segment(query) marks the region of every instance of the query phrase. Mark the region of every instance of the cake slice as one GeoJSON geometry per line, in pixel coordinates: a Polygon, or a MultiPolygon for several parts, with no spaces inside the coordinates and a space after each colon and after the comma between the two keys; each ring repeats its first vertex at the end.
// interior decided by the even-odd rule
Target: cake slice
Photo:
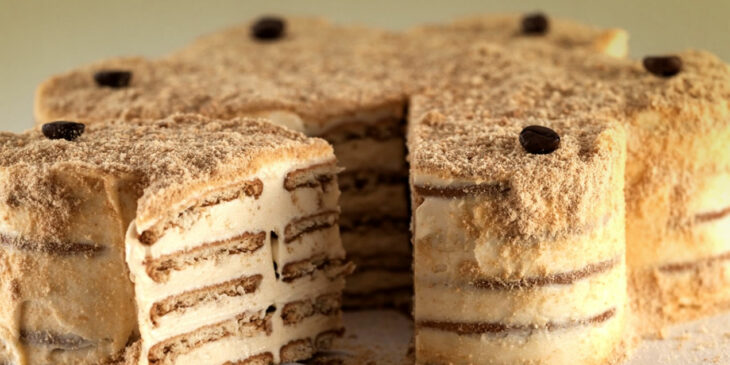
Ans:
{"type": "Polygon", "coordinates": [[[539,61],[545,57],[531,48],[525,52],[493,45],[477,45],[457,59],[443,86],[413,97],[408,133],[414,213],[413,217],[415,285],[415,358],[417,364],[504,364],[527,363],[554,364],[609,364],[622,356],[625,350],[627,300],[623,188],[627,138],[623,126],[609,116],[605,101],[616,95],[589,78],[576,76],[571,70],[539,61]]]}
{"type": "Polygon", "coordinates": [[[626,36],[624,31],[598,29],[557,19],[545,20],[549,28],[537,33],[525,32],[525,23],[535,22],[518,14],[458,20],[451,24],[429,26],[402,33],[391,32],[356,26],[345,26],[309,18],[266,19],[225,29],[202,37],[180,50],[159,60],[131,59],[108,60],[52,78],[39,87],[36,99],[36,117],[39,122],[65,118],[91,123],[106,118],[160,118],[178,111],[200,113],[211,117],[227,119],[238,116],[264,116],[277,123],[333,143],[336,156],[345,169],[340,175],[342,215],[340,221],[344,246],[359,269],[349,278],[344,299],[347,307],[395,306],[408,309],[412,294],[411,253],[408,226],[409,216],[404,132],[408,96],[432,86],[430,74],[440,71],[441,60],[450,58],[475,40],[506,44],[549,44],[563,49],[582,48],[622,57],[626,49],[626,36]],[[117,75],[121,83],[108,82],[104,85],[94,78],[99,75],[117,75]]]}
{"type": "Polygon", "coordinates": [[[121,361],[124,354],[137,354],[140,364],[277,363],[305,360],[343,333],[340,308],[344,278],[351,270],[337,232],[339,216],[336,160],[329,144],[256,119],[213,120],[194,115],[178,114],[158,121],[104,122],[87,126],[66,122],[55,123],[18,135],[6,133],[0,135],[0,170],[3,176],[1,221],[4,286],[2,303],[2,359],[14,364],[94,364],[121,361]]]}

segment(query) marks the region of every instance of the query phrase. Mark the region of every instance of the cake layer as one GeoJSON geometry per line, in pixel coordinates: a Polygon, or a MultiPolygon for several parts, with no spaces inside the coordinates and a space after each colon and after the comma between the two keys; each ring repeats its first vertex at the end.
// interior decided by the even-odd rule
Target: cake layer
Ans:
{"type": "Polygon", "coordinates": [[[255,337],[258,335],[268,335],[272,332],[270,321],[274,313],[265,313],[267,314],[245,312],[232,319],[222,322],[213,324],[200,328],[195,331],[179,335],[156,344],[149,349],[148,360],[149,364],[173,364],[177,363],[177,357],[188,354],[207,344],[214,343],[222,339],[229,337],[236,337],[240,338],[255,337]]]}
{"type": "Polygon", "coordinates": [[[284,243],[289,244],[299,239],[306,234],[328,229],[337,226],[339,215],[338,211],[330,210],[332,211],[324,211],[308,216],[298,217],[290,221],[286,226],[284,232],[284,243]]]}
{"type": "Polygon", "coordinates": [[[405,142],[402,137],[398,137],[382,141],[367,139],[354,139],[333,144],[333,147],[338,160],[348,171],[369,170],[375,168],[385,171],[397,172],[405,170],[405,142]]]}
{"type": "Polygon", "coordinates": [[[680,185],[670,182],[663,183],[642,201],[630,203],[634,220],[627,224],[627,233],[633,243],[628,244],[629,257],[632,266],[638,269],[649,269],[677,263],[700,260],[730,252],[730,242],[727,238],[730,234],[730,198],[727,187],[730,182],[730,173],[702,173],[692,177],[692,182],[680,185]],[[675,196],[677,190],[684,190],[694,185],[693,190],[682,193],[690,196],[675,196]],[[658,222],[647,217],[658,218],[658,222]]]}
{"type": "Polygon", "coordinates": [[[465,281],[435,282],[416,278],[415,310],[420,321],[453,322],[476,322],[501,323],[509,327],[543,326],[551,322],[564,322],[566,318],[587,318],[607,308],[623,304],[626,300],[626,273],[623,260],[619,260],[607,270],[589,276],[561,282],[538,282],[530,287],[511,285],[492,286],[486,287],[480,282],[465,281]]]}
{"type": "Polygon", "coordinates": [[[374,169],[363,169],[354,171],[344,171],[338,175],[340,189],[344,195],[350,193],[356,193],[360,194],[369,193],[385,188],[392,185],[397,185],[408,184],[407,173],[405,170],[397,171],[385,171],[374,169]]]}
{"type": "Polygon", "coordinates": [[[324,190],[333,183],[336,175],[337,169],[334,162],[330,161],[318,165],[310,166],[289,172],[284,179],[284,187],[287,191],[291,191],[302,188],[320,188],[324,190]]]}
{"type": "MultiPolygon", "coordinates": [[[[296,189],[290,192],[284,189],[283,175],[289,171],[281,171],[287,164],[273,163],[264,169],[263,175],[257,178],[263,182],[264,189],[260,198],[246,197],[208,206],[198,220],[194,220],[187,226],[178,225],[168,230],[152,245],[139,246],[140,254],[154,258],[164,255],[176,254],[194,249],[202,244],[217,240],[229,239],[234,234],[259,231],[261,226],[270,226],[271,230],[284,235],[285,231],[289,234],[288,240],[293,240],[294,236],[303,234],[308,227],[311,232],[330,227],[336,223],[339,192],[335,189],[324,191],[318,188],[296,189]],[[279,226],[268,224],[274,216],[278,217],[279,226]],[[310,217],[308,216],[320,210],[322,214],[310,217]],[[250,214],[250,217],[244,219],[243,214],[250,214]],[[266,206],[263,202],[270,202],[271,206],[266,206]],[[212,217],[224,217],[217,220],[212,217]],[[252,214],[259,211],[264,213],[252,214]]],[[[327,158],[325,161],[314,161],[315,165],[332,160],[327,158]]],[[[334,186],[336,179],[329,183],[334,186]]],[[[337,167],[331,165],[335,172],[337,167]]],[[[296,170],[305,166],[293,168],[296,170]]],[[[205,195],[205,190],[199,194],[205,195]]]]}
{"type": "Polygon", "coordinates": [[[147,245],[153,245],[164,234],[167,229],[173,228],[184,230],[189,229],[191,224],[200,219],[201,216],[207,213],[206,208],[239,199],[243,197],[251,197],[258,200],[263,190],[263,183],[258,179],[243,182],[239,187],[228,187],[224,188],[219,191],[208,192],[206,197],[185,202],[188,207],[181,212],[165,221],[161,221],[151,228],[140,233],[139,238],[140,242],[147,245]]]}
{"type": "Polygon", "coordinates": [[[237,255],[243,255],[254,253],[263,246],[266,238],[266,232],[260,232],[258,233],[247,233],[230,239],[204,244],[194,249],[179,253],[166,255],[144,262],[148,276],[157,282],[164,282],[169,279],[171,272],[184,270],[210,260],[219,262],[226,257],[237,255]]]}
{"type": "Polygon", "coordinates": [[[347,280],[347,287],[346,294],[364,294],[377,292],[383,290],[401,289],[406,288],[411,288],[413,284],[413,276],[409,269],[401,269],[396,271],[384,270],[368,270],[358,271],[352,275],[347,280]]]}
{"type": "Polygon", "coordinates": [[[612,308],[585,318],[578,318],[559,323],[551,323],[541,327],[512,327],[497,323],[416,323],[416,350],[419,364],[468,364],[476,361],[497,364],[533,363],[548,364],[583,364],[600,365],[613,362],[622,357],[620,351],[624,328],[624,312],[622,308],[612,308]]]}
{"type": "Polygon", "coordinates": [[[539,233],[530,241],[515,243],[500,239],[493,227],[484,226],[484,222],[490,222],[491,201],[485,195],[474,195],[462,198],[426,197],[416,209],[414,217],[417,225],[414,237],[416,247],[415,264],[418,269],[416,277],[433,280],[465,280],[492,279],[506,282],[553,276],[562,276],[584,270],[591,265],[601,265],[622,256],[624,249],[624,217],[615,215],[597,218],[595,222],[583,227],[577,226],[571,227],[572,232],[566,234],[558,240],[539,233]]]}
{"type": "MultiPolygon", "coordinates": [[[[705,213],[696,215],[694,224],[690,227],[674,228],[666,229],[662,235],[663,241],[648,240],[642,245],[635,244],[629,247],[629,251],[633,256],[633,266],[639,270],[649,270],[653,268],[671,267],[677,265],[681,266],[685,263],[706,260],[723,255],[730,251],[730,242],[727,238],[730,234],[730,215],[725,215],[719,212],[705,213]]],[[[634,234],[633,238],[638,239],[639,235],[634,234]]]]}
{"type": "Polygon", "coordinates": [[[327,316],[339,313],[342,300],[340,292],[339,293],[324,294],[312,299],[302,300],[287,303],[282,307],[281,315],[284,325],[288,326],[295,325],[301,322],[305,319],[317,315],[323,315],[327,316]]]}
{"type": "Polygon", "coordinates": [[[411,256],[411,252],[408,221],[402,218],[387,217],[354,217],[342,216],[340,225],[343,243],[349,257],[376,257],[380,255],[394,255],[398,257],[411,256]]]}
{"type": "Polygon", "coordinates": [[[343,300],[343,308],[353,310],[364,310],[374,308],[384,308],[384,307],[397,309],[401,312],[410,316],[412,312],[413,290],[413,284],[406,287],[385,289],[374,292],[360,293],[347,292],[343,300]]]}
{"type": "Polygon", "coordinates": [[[240,278],[198,289],[193,290],[166,298],[153,304],[150,313],[150,320],[154,325],[158,325],[158,319],[172,312],[183,312],[188,308],[201,305],[209,302],[218,301],[225,297],[237,297],[252,293],[258,290],[262,280],[262,275],[255,275],[251,276],[244,276],[240,278]]]}
{"type": "Polygon", "coordinates": [[[374,190],[369,192],[354,190],[347,191],[342,194],[341,207],[343,214],[351,216],[368,217],[377,217],[381,216],[407,218],[409,213],[407,198],[407,185],[403,184],[389,184],[385,185],[380,185],[374,190]]]}
{"type": "Polygon", "coordinates": [[[222,337],[217,341],[207,342],[188,352],[176,356],[176,363],[183,364],[199,364],[203,363],[222,364],[228,361],[234,362],[242,360],[230,360],[231,358],[244,360],[262,353],[271,353],[274,358],[274,363],[293,362],[304,360],[312,356],[317,350],[326,350],[330,344],[332,336],[342,335],[340,316],[315,316],[307,319],[297,326],[289,328],[283,327],[281,320],[274,312],[266,316],[270,318],[264,326],[270,325],[271,330],[270,334],[266,335],[266,327],[254,333],[246,333],[238,336],[234,334],[222,337]]]}

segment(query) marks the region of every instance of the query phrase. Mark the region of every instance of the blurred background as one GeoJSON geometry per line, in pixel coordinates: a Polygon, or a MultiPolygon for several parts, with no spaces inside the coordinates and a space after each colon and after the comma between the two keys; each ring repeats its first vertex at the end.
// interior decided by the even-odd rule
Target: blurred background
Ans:
{"type": "Polygon", "coordinates": [[[730,62],[730,0],[615,0],[607,1],[563,0],[538,1],[440,0],[369,0],[365,1],[343,0],[222,0],[216,1],[142,0],[109,1],[99,0],[0,0],[0,130],[20,131],[33,126],[32,103],[34,90],[39,83],[49,76],[101,58],[126,55],[158,56],[182,46],[199,35],[264,14],[318,15],[342,22],[352,22],[395,29],[401,29],[418,23],[444,21],[460,16],[489,12],[527,12],[541,10],[552,16],[567,17],[603,27],[622,27],[630,32],[632,57],[641,57],[646,54],[660,54],[688,48],[708,49],[730,62]]]}

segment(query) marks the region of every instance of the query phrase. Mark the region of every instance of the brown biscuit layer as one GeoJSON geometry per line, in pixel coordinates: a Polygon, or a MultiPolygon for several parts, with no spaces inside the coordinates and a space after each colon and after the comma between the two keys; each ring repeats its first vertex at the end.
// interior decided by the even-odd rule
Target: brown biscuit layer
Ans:
{"type": "Polygon", "coordinates": [[[492,334],[522,332],[528,332],[536,330],[544,330],[551,331],[605,322],[615,316],[617,310],[614,307],[600,314],[586,319],[572,320],[560,323],[549,322],[543,325],[518,325],[495,322],[474,322],[468,323],[450,322],[428,321],[418,321],[417,327],[456,333],[460,335],[471,335],[492,334]]]}
{"type": "Polygon", "coordinates": [[[305,319],[319,314],[327,316],[339,313],[342,302],[342,298],[340,293],[333,293],[331,294],[325,294],[310,300],[304,300],[287,303],[282,310],[281,316],[285,325],[291,325],[299,323],[305,319]]]}
{"type": "Polygon", "coordinates": [[[104,251],[105,247],[100,245],[86,243],[68,242],[46,242],[40,243],[18,237],[14,237],[7,234],[0,233],[0,246],[10,247],[24,251],[32,251],[61,256],[84,255],[92,257],[98,255],[104,251]]]}
{"type": "Polygon", "coordinates": [[[390,229],[402,232],[407,231],[410,223],[410,217],[397,217],[380,215],[376,216],[360,215],[346,215],[340,217],[339,223],[341,232],[347,232],[359,230],[364,230],[366,232],[373,228],[386,229],[390,229]]]}
{"type": "Polygon", "coordinates": [[[207,303],[219,300],[223,297],[238,297],[244,295],[253,293],[257,291],[263,278],[263,275],[244,276],[240,278],[176,295],[164,299],[153,304],[150,310],[150,319],[156,327],[160,318],[174,312],[180,312],[207,303]]]}
{"type": "Polygon", "coordinates": [[[409,255],[390,253],[380,253],[382,254],[364,255],[348,255],[348,258],[357,266],[357,272],[361,272],[371,270],[398,272],[410,272],[412,264],[412,257],[409,255]]]}
{"type": "Polygon", "coordinates": [[[695,270],[702,267],[715,264],[720,264],[730,260],[730,251],[722,254],[694,261],[674,263],[661,266],[659,268],[660,271],[668,273],[677,273],[695,270]]]}
{"type": "Polygon", "coordinates": [[[617,266],[622,261],[619,257],[614,259],[603,261],[598,263],[590,264],[583,268],[578,270],[553,274],[545,276],[525,278],[519,280],[509,281],[498,279],[475,279],[470,281],[470,285],[480,289],[497,290],[507,290],[526,289],[551,285],[570,285],[580,280],[602,273],[606,272],[617,266]]]}
{"type": "Polygon", "coordinates": [[[316,351],[314,347],[313,343],[311,339],[307,338],[308,339],[301,339],[292,341],[281,347],[280,352],[280,359],[282,363],[290,362],[294,362],[306,359],[312,356],[316,351]]]}
{"type": "Polygon", "coordinates": [[[357,309],[388,308],[395,308],[411,317],[412,314],[411,309],[411,305],[413,294],[413,285],[396,287],[364,293],[357,293],[349,292],[346,288],[343,305],[344,309],[357,309]]]}
{"type": "Polygon", "coordinates": [[[145,231],[139,235],[139,241],[144,244],[151,245],[164,235],[165,231],[174,227],[185,228],[186,224],[184,222],[198,221],[194,217],[198,216],[207,208],[238,199],[244,196],[252,197],[258,199],[263,191],[263,182],[258,178],[245,182],[235,189],[227,189],[224,191],[213,194],[195,203],[182,212],[168,220],[164,221],[145,231]]]}
{"type": "Polygon", "coordinates": [[[282,281],[289,283],[301,278],[314,275],[318,271],[323,271],[326,276],[332,280],[350,274],[354,269],[354,265],[342,258],[330,258],[322,254],[305,259],[285,264],[281,271],[282,281]]]}
{"type": "Polygon", "coordinates": [[[511,189],[503,183],[484,183],[486,184],[468,185],[457,187],[438,187],[426,185],[414,185],[413,188],[416,194],[417,194],[421,197],[426,197],[457,198],[471,195],[488,194],[506,194],[511,189]]]}
{"type": "Polygon", "coordinates": [[[714,212],[703,213],[695,215],[695,222],[699,223],[703,223],[715,220],[718,220],[730,215],[730,207],[714,212]]]}
{"type": "Polygon", "coordinates": [[[391,116],[379,120],[373,123],[365,122],[350,122],[341,124],[329,130],[323,134],[318,136],[333,144],[341,143],[354,140],[365,139],[372,139],[378,141],[386,141],[392,139],[404,137],[404,129],[405,123],[400,117],[391,116]]]}
{"type": "Polygon", "coordinates": [[[155,259],[150,259],[144,262],[148,276],[157,282],[165,282],[172,271],[179,271],[191,266],[194,266],[203,262],[225,256],[247,254],[255,252],[263,246],[266,236],[266,232],[252,233],[246,233],[229,239],[205,244],[183,252],[165,255],[155,259]]]}
{"type": "Polygon", "coordinates": [[[374,191],[383,185],[406,185],[408,182],[407,171],[402,171],[398,172],[392,171],[362,170],[347,171],[343,172],[338,175],[338,180],[341,192],[355,191],[365,193],[374,191]]]}
{"type": "Polygon", "coordinates": [[[227,362],[223,364],[225,365],[274,365],[274,359],[273,354],[268,352],[264,353],[258,355],[252,356],[246,359],[234,362],[227,362]]]}
{"type": "Polygon", "coordinates": [[[334,180],[338,170],[336,164],[336,160],[324,163],[315,165],[289,172],[284,181],[284,188],[288,191],[292,191],[299,188],[312,188],[321,187],[324,189],[334,180]]]}
{"type": "Polygon", "coordinates": [[[271,325],[270,320],[273,313],[269,313],[264,316],[260,313],[253,313],[245,312],[231,319],[199,328],[191,332],[176,336],[156,344],[150,348],[148,356],[149,363],[152,365],[161,365],[174,364],[177,356],[188,353],[206,344],[217,341],[230,336],[245,337],[250,337],[260,334],[269,334],[271,330],[271,325]]]}
{"type": "Polygon", "coordinates": [[[313,340],[309,338],[296,340],[290,342],[282,347],[280,351],[281,363],[291,362],[296,362],[310,358],[317,352],[331,348],[333,340],[344,335],[344,328],[340,328],[322,332],[313,340]]]}
{"type": "Polygon", "coordinates": [[[289,243],[294,241],[303,235],[309,233],[333,227],[337,225],[339,217],[339,212],[332,210],[322,212],[312,215],[295,219],[286,226],[285,231],[285,243],[289,243]]]}

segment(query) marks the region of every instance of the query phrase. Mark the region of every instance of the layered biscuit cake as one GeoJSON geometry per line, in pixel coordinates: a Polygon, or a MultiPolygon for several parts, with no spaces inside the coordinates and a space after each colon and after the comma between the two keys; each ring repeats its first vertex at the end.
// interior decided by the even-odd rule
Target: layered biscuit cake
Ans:
{"type": "Polygon", "coordinates": [[[267,116],[277,123],[330,141],[346,170],[339,175],[343,192],[341,224],[345,248],[361,269],[349,280],[344,301],[351,307],[407,303],[412,285],[403,140],[409,139],[416,280],[417,360],[424,363],[537,361],[605,363],[622,352],[627,282],[635,327],[640,333],[662,324],[716,311],[730,303],[728,293],[730,256],[726,228],[730,213],[726,189],[730,164],[723,142],[728,133],[729,73],[726,65],[708,52],[690,51],[636,61],[625,60],[627,33],[616,29],[597,29],[535,15],[480,17],[415,28],[401,33],[335,25],[317,20],[267,18],[212,34],[161,60],[113,59],[57,76],[40,86],[35,106],[39,122],[62,118],[81,120],[158,118],[180,110],[226,119],[243,115],[267,116]],[[557,149],[547,154],[532,154],[519,140],[523,131],[533,138],[561,139],[557,149]]]}
{"type": "Polygon", "coordinates": [[[586,94],[570,92],[592,84],[589,79],[577,77],[561,67],[535,64],[536,55],[524,56],[514,50],[488,45],[479,47],[457,59],[448,83],[412,98],[409,131],[415,260],[415,352],[417,364],[606,364],[622,356],[625,335],[626,285],[623,180],[627,138],[623,127],[605,116],[609,101],[587,99],[610,90],[598,87],[586,94]]]}
{"type": "Polygon", "coordinates": [[[110,117],[128,119],[143,117],[159,118],[177,111],[194,112],[219,118],[249,115],[265,116],[276,123],[328,140],[345,169],[339,176],[342,212],[340,223],[343,242],[350,257],[359,268],[348,280],[345,303],[348,307],[398,306],[407,307],[412,295],[411,252],[408,227],[409,217],[404,133],[407,96],[429,85],[431,69],[440,68],[440,60],[450,58],[475,38],[498,43],[532,44],[545,42],[563,49],[578,47],[618,56],[626,53],[626,34],[619,30],[601,30],[564,21],[551,21],[549,31],[539,28],[541,16],[535,16],[538,28],[526,29],[522,16],[510,15],[465,19],[446,25],[431,25],[402,34],[361,27],[336,25],[317,19],[264,19],[202,37],[183,49],[161,60],[127,59],[109,60],[52,78],[39,88],[36,103],[36,116],[39,122],[67,117],[88,122],[110,117]],[[119,77],[120,84],[99,82],[94,76],[114,76],[115,71],[124,73],[119,77]]]}
{"type": "Polygon", "coordinates": [[[345,275],[351,270],[339,238],[337,171],[333,150],[327,143],[256,119],[212,120],[193,115],[178,114],[158,121],[106,122],[89,125],[60,121],[20,134],[0,133],[1,214],[0,227],[3,284],[0,359],[6,364],[94,364],[121,361],[144,364],[269,364],[303,360],[328,347],[332,339],[342,334],[340,305],[345,275]]]}

